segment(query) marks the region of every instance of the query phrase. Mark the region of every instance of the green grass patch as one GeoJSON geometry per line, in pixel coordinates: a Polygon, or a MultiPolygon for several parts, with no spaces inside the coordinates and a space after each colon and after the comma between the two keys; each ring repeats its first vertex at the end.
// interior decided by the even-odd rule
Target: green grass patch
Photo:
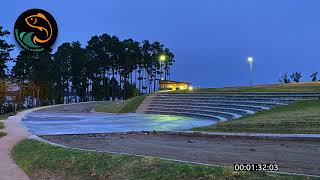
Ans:
{"type": "Polygon", "coordinates": [[[3,122],[0,122],[0,129],[4,129],[4,125],[3,122]]]}
{"type": "Polygon", "coordinates": [[[205,127],[195,128],[194,130],[208,131],[223,132],[247,132],[270,133],[313,133],[320,134],[320,100],[307,100],[305,101],[298,101],[290,104],[286,106],[281,106],[275,107],[269,110],[258,112],[255,114],[242,117],[241,118],[218,124],[210,126],[205,127]]]}
{"type": "MultiPolygon", "coordinates": [[[[18,112],[10,112],[12,113],[8,113],[0,115],[0,120],[4,120],[8,118],[10,116],[12,116],[16,114],[18,112]]],[[[4,129],[4,126],[3,122],[0,121],[0,129],[4,129]]]]}
{"type": "MultiPolygon", "coordinates": [[[[277,84],[271,84],[250,86],[229,87],[219,88],[207,88],[195,89],[192,91],[197,92],[320,92],[320,82],[307,82],[303,83],[301,82],[302,83],[297,83],[277,84]]],[[[175,91],[178,92],[184,92],[182,91],[175,91]]]]}
{"type": "Polygon", "coordinates": [[[9,116],[13,116],[17,114],[17,112],[10,112],[12,113],[1,114],[0,116],[0,120],[4,120],[8,118],[9,116]]]}
{"type": "Polygon", "coordinates": [[[53,179],[54,176],[57,179],[80,179],[84,180],[109,179],[247,179],[293,179],[311,179],[306,177],[296,176],[289,176],[262,172],[258,173],[244,172],[234,172],[232,168],[212,167],[208,166],[174,162],[162,160],[158,158],[147,158],[124,155],[120,155],[107,153],[89,152],[69,149],[53,146],[46,143],[40,142],[33,140],[23,140],[13,148],[12,155],[20,168],[24,170],[31,179],[53,179]]]}
{"type": "Polygon", "coordinates": [[[4,137],[6,134],[7,133],[1,132],[0,133],[0,138],[4,137]]]}
{"type": "Polygon", "coordinates": [[[124,101],[118,102],[111,102],[104,106],[96,107],[95,110],[96,112],[100,112],[117,113],[126,113],[135,112],[139,106],[143,101],[145,99],[146,95],[142,95],[144,96],[137,96],[124,101]]]}

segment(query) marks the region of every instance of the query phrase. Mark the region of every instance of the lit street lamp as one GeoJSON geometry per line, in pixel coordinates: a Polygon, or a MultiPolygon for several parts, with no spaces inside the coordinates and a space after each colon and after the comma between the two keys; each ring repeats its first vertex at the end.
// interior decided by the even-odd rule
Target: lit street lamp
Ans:
{"type": "Polygon", "coordinates": [[[166,55],[162,54],[162,56],[161,54],[159,58],[160,68],[160,78],[162,81],[162,62],[166,61],[166,55]]]}
{"type": "Polygon", "coordinates": [[[159,62],[164,61],[166,60],[166,56],[165,55],[161,55],[159,59],[161,61],[159,62]]]}
{"type": "Polygon", "coordinates": [[[252,86],[252,69],[253,57],[251,56],[250,55],[247,59],[247,60],[250,65],[250,86],[252,86]]]}

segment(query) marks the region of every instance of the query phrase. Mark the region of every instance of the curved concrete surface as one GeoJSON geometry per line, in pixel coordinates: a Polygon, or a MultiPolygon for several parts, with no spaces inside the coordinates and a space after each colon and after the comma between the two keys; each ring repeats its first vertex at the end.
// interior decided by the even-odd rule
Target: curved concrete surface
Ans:
{"type": "Polygon", "coordinates": [[[151,130],[162,131],[184,130],[196,127],[207,126],[218,122],[211,119],[205,119],[188,117],[184,117],[168,115],[162,115],[140,114],[135,113],[123,114],[99,113],[68,113],[46,112],[45,113],[39,112],[33,112],[25,116],[22,121],[23,125],[31,132],[36,135],[47,135],[70,134],[104,133],[117,132],[140,131],[153,131],[151,130]]]}
{"type": "MultiPolygon", "coordinates": [[[[101,135],[94,135],[95,139],[88,135],[69,135],[49,136],[41,137],[47,140],[70,147],[104,151],[109,152],[137,154],[202,163],[225,165],[230,165],[236,162],[260,163],[265,162],[275,162],[279,163],[285,172],[298,172],[318,175],[319,169],[319,143],[315,142],[295,141],[288,141],[244,140],[236,138],[232,138],[218,137],[221,139],[201,137],[193,137],[174,135],[174,137],[167,135],[158,137],[158,132],[153,136],[147,136],[143,135],[133,136],[129,134],[123,135],[110,135],[102,134],[103,138],[96,138],[101,135]],[[127,152],[128,148],[132,151],[127,152]],[[119,146],[122,149],[118,150],[119,146]]],[[[164,129],[181,130],[186,126],[191,126],[196,127],[195,125],[204,126],[198,123],[202,120],[206,123],[215,123],[215,121],[211,120],[173,116],[153,115],[127,114],[116,115],[103,113],[66,113],[60,111],[65,111],[72,112],[74,107],[79,112],[85,112],[82,108],[87,108],[88,104],[69,105],[67,110],[64,105],[58,107],[61,109],[53,108],[44,109],[42,112],[34,112],[26,115],[22,123],[26,127],[35,135],[39,135],[53,132],[57,132],[71,134],[79,133],[79,127],[82,133],[89,133],[93,128],[97,128],[94,132],[101,130],[111,132],[107,127],[118,128],[122,131],[134,127],[147,129],[139,123],[147,124],[154,129],[154,127],[163,127],[164,129]],[[44,126],[50,131],[46,132],[42,131],[44,126]],[[169,124],[176,124],[176,126],[165,126],[169,124]],[[191,123],[196,121],[196,124],[191,123]],[[52,110],[59,112],[52,112],[52,110]]]]}

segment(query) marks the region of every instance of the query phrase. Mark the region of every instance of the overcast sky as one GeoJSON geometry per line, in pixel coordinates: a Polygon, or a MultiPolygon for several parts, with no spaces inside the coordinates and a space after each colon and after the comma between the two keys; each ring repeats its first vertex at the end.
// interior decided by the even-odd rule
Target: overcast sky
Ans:
{"type": "MultiPolygon", "coordinates": [[[[106,33],[117,36],[121,39],[132,38],[138,41],[146,40],[159,41],[174,52],[176,61],[172,74],[172,79],[180,81],[187,81],[202,87],[216,87],[242,85],[249,85],[249,66],[245,58],[252,55],[254,59],[253,70],[253,78],[254,84],[271,83],[276,83],[281,73],[298,71],[302,73],[304,81],[310,81],[309,75],[315,71],[320,71],[320,0],[314,0],[50,0],[1,0],[0,23],[4,28],[12,31],[16,19],[23,12],[31,8],[41,8],[51,13],[57,21],[59,30],[58,38],[54,46],[55,48],[64,42],[79,41],[85,46],[91,36],[106,33]]],[[[8,38],[9,42],[15,43],[13,33],[8,38]]],[[[12,53],[13,58],[17,55],[19,49],[12,53]]]]}

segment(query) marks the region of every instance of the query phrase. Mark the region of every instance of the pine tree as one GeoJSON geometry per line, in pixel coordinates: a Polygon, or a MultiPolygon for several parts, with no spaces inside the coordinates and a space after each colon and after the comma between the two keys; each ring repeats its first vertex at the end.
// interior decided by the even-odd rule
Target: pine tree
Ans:
{"type": "Polygon", "coordinates": [[[7,72],[7,67],[6,63],[12,59],[10,56],[10,51],[12,51],[14,46],[14,45],[7,43],[3,38],[9,35],[10,33],[9,31],[5,30],[4,31],[2,26],[0,26],[0,113],[4,112],[3,111],[3,104],[5,100],[6,85],[5,78],[7,77],[6,70],[7,72]]]}

